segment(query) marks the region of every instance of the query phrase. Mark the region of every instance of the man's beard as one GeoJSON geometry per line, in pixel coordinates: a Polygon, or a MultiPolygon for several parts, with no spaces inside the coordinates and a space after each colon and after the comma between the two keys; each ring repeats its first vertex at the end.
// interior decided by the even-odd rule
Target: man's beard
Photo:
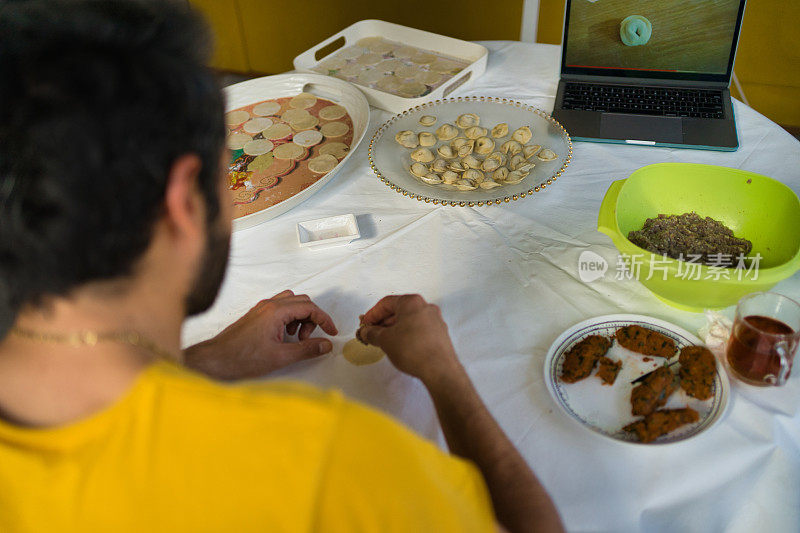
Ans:
{"type": "Polygon", "coordinates": [[[198,274],[193,284],[192,289],[186,298],[185,305],[187,315],[191,316],[199,314],[209,309],[214,302],[217,296],[225,275],[228,259],[231,235],[229,230],[221,224],[208,223],[208,238],[198,274]]]}

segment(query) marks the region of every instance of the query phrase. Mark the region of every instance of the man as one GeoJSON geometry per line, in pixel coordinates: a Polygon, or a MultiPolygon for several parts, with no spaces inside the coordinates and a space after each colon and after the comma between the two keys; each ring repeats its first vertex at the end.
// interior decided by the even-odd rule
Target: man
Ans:
{"type": "Polygon", "coordinates": [[[291,383],[223,385],[216,381],[256,377],[294,362],[331,351],[331,342],[311,336],[317,327],[331,336],[338,333],[330,317],[305,296],[286,291],[262,302],[213,339],[180,352],[180,328],[185,316],[205,310],[216,296],[227,263],[231,210],[225,185],[223,103],[212,74],[204,67],[207,36],[196,16],[183,5],[160,1],[48,1],[6,3],[0,10],[0,352],[0,531],[414,531],[561,530],[560,518],[545,491],[483,405],[456,356],[439,310],[418,296],[387,296],[365,314],[361,338],[382,348],[398,369],[422,380],[433,398],[452,457],[380,414],[330,393],[291,383]],[[299,342],[284,341],[297,332],[299,342]]]}

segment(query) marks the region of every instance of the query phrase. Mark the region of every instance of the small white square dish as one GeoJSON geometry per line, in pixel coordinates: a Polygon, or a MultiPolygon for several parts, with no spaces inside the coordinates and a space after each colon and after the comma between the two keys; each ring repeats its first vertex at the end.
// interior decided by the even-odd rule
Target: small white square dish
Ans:
{"type": "Polygon", "coordinates": [[[354,240],[360,238],[360,234],[355,215],[347,214],[306,221],[297,223],[296,228],[299,246],[312,249],[319,249],[348,244],[354,240]]]}

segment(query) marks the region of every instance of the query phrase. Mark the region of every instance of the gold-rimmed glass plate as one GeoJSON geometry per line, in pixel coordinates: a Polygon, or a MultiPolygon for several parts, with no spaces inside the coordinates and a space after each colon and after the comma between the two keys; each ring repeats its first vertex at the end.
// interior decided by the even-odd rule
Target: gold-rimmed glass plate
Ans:
{"type": "MultiPolygon", "coordinates": [[[[457,206],[476,206],[498,204],[526,197],[545,188],[552,183],[564,172],[572,157],[572,142],[566,130],[554,119],[540,109],[507,99],[487,97],[459,97],[430,102],[408,110],[393,117],[381,126],[371,140],[369,154],[370,166],[379,178],[394,190],[406,196],[430,203],[457,206]],[[504,141],[510,140],[512,131],[524,126],[530,126],[534,136],[527,144],[537,144],[556,152],[557,158],[552,161],[541,161],[534,156],[531,160],[536,166],[521,183],[505,185],[492,189],[478,189],[470,191],[451,190],[424,183],[410,173],[412,149],[405,148],[396,142],[395,136],[399,131],[410,130],[418,133],[425,131],[433,133],[444,123],[456,124],[456,118],[465,113],[474,113],[480,117],[480,126],[490,130],[498,123],[508,123],[510,133],[504,138],[496,139],[496,151],[504,141]],[[431,126],[422,126],[418,121],[424,114],[437,117],[436,123],[431,126]]],[[[451,141],[440,141],[430,148],[436,155],[436,148],[451,141]]]]}

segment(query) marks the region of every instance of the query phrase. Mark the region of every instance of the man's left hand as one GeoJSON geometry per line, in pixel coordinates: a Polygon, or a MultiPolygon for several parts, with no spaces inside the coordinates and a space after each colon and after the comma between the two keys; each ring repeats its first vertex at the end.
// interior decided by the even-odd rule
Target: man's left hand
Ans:
{"type": "Polygon", "coordinates": [[[332,351],[331,340],[310,336],[317,327],[329,335],[337,335],[337,330],[330,316],[319,308],[307,295],[295,295],[292,291],[286,290],[269,299],[262,300],[242,317],[213,338],[186,349],[184,353],[184,363],[189,367],[200,371],[216,379],[232,380],[262,376],[295,362],[316,357],[332,351]],[[287,336],[298,335],[297,342],[288,341],[287,336]]]}

